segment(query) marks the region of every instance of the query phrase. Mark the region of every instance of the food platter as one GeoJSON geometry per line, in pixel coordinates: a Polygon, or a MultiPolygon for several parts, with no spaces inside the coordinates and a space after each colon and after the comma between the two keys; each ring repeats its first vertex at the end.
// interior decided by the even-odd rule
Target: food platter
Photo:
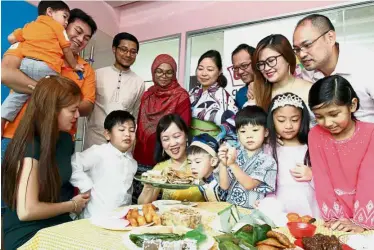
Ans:
{"type": "MultiPolygon", "coordinates": [[[[175,226],[153,226],[155,227],[143,228],[138,228],[128,233],[127,232],[123,238],[123,242],[125,246],[129,249],[134,250],[138,250],[142,249],[142,248],[135,245],[130,239],[130,235],[133,234],[138,234],[136,235],[151,233],[151,234],[164,233],[170,233],[183,234],[193,229],[179,226],[173,227],[175,226]]],[[[215,243],[215,241],[213,237],[207,235],[207,239],[205,241],[198,245],[198,249],[201,250],[207,250],[212,249],[215,243]]]]}
{"type": "Polygon", "coordinates": [[[149,180],[142,179],[140,175],[138,175],[134,177],[134,179],[144,184],[149,184],[155,187],[160,188],[171,189],[180,190],[187,189],[193,187],[197,187],[200,185],[192,184],[180,184],[162,183],[156,182],[149,180]]]}
{"type": "Polygon", "coordinates": [[[103,229],[115,231],[130,231],[137,228],[148,227],[153,225],[157,225],[161,224],[160,216],[156,212],[156,207],[151,204],[146,204],[140,207],[129,208],[127,207],[120,209],[115,210],[108,214],[104,214],[91,217],[89,220],[92,224],[103,229]]]}

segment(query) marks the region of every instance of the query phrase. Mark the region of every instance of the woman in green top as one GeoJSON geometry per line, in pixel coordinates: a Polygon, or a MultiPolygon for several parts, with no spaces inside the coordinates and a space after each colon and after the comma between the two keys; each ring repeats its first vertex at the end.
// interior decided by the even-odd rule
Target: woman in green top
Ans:
{"type": "Polygon", "coordinates": [[[28,106],[13,139],[7,149],[2,166],[2,190],[3,198],[7,206],[3,219],[5,249],[9,250],[18,248],[30,239],[41,229],[70,221],[69,212],[80,212],[84,207],[89,199],[89,194],[81,194],[73,197],[73,188],[69,182],[72,171],[71,162],[71,156],[73,152],[73,144],[70,134],[64,131],[69,131],[79,116],[78,107],[81,96],[80,88],[71,80],[57,76],[47,76],[39,81],[34,91],[28,106]]]}
{"type": "MultiPolygon", "coordinates": [[[[152,169],[161,171],[167,168],[176,169],[174,170],[190,171],[190,165],[187,164],[187,157],[188,127],[178,114],[170,114],[161,118],[157,125],[156,134],[156,140],[155,159],[158,164],[152,169]]],[[[201,201],[205,201],[204,198],[197,187],[193,187],[183,190],[178,190],[162,189],[162,200],[186,200],[198,202],[201,201]]],[[[138,204],[143,204],[152,202],[156,200],[161,192],[161,188],[156,188],[148,184],[145,184],[143,190],[138,199],[138,204]]]]}

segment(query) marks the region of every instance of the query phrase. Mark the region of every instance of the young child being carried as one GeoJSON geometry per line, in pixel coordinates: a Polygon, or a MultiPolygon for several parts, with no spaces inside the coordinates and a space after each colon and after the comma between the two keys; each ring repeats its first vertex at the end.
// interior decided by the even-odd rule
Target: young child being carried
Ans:
{"type": "Polygon", "coordinates": [[[285,93],[276,96],[273,98],[269,108],[268,120],[269,130],[269,142],[272,154],[278,165],[277,184],[275,195],[270,195],[265,199],[275,198],[281,206],[282,212],[289,213],[297,213],[303,216],[308,215],[319,219],[319,208],[316,199],[312,181],[312,169],[310,163],[308,151],[308,139],[310,116],[306,105],[300,97],[292,93],[285,93]],[[277,143],[280,138],[285,145],[281,146],[277,143]]]}
{"type": "Polygon", "coordinates": [[[228,191],[227,202],[247,208],[254,208],[255,202],[264,198],[266,193],[270,193],[275,191],[275,187],[277,171],[277,166],[275,161],[272,156],[263,152],[263,146],[265,139],[268,135],[268,130],[266,125],[267,115],[263,109],[257,106],[247,106],[238,112],[235,119],[237,133],[240,145],[237,149],[224,144],[219,148],[219,157],[220,161],[219,168],[220,184],[221,188],[228,191]]]}
{"type": "MultiPolygon", "coordinates": [[[[61,73],[61,68],[65,59],[66,61],[74,70],[83,71],[83,65],[78,64],[70,47],[70,42],[65,29],[67,26],[70,14],[70,10],[67,4],[62,1],[41,1],[38,6],[38,18],[34,21],[27,24],[22,28],[17,29],[8,36],[8,41],[12,44],[12,47],[18,47],[20,42],[22,43],[21,48],[24,58],[21,64],[20,70],[33,79],[37,81],[48,75],[55,75],[61,73]]],[[[20,93],[12,92],[4,101],[1,112],[2,118],[1,124],[2,132],[7,121],[13,121],[29,97],[29,95],[20,93]]]]}
{"type": "Polygon", "coordinates": [[[82,152],[75,153],[72,158],[72,165],[73,171],[70,182],[74,186],[79,188],[82,193],[91,192],[91,198],[82,214],[84,218],[108,213],[121,206],[131,205],[132,197],[132,182],[137,169],[137,163],[132,157],[131,149],[135,141],[135,120],[133,116],[126,111],[118,110],[110,113],[106,118],[104,122],[105,134],[108,143],[100,145],[95,145],[82,152]]]}
{"type": "Polygon", "coordinates": [[[218,143],[215,138],[205,133],[195,136],[192,141],[192,142],[187,150],[187,158],[191,168],[193,174],[199,176],[197,177],[205,183],[198,188],[202,194],[207,202],[226,201],[227,191],[220,188],[219,183],[219,175],[217,171],[219,160],[217,156],[217,152],[219,147],[218,143]]]}

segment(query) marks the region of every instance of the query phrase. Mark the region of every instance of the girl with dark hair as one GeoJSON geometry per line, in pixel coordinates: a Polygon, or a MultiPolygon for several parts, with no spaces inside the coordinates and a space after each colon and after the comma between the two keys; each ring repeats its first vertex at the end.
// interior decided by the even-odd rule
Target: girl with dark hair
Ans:
{"type": "MultiPolygon", "coordinates": [[[[157,126],[156,132],[157,136],[156,140],[155,159],[157,165],[152,170],[161,171],[168,168],[177,170],[190,171],[190,167],[187,162],[188,127],[181,117],[175,114],[170,114],[161,118],[157,126]]],[[[204,201],[204,198],[197,187],[192,187],[185,190],[175,190],[163,189],[162,192],[162,199],[167,200],[175,200],[204,201]]],[[[158,197],[161,191],[161,189],[145,184],[143,190],[138,199],[138,203],[141,204],[149,203],[155,201],[158,197]]]]}
{"type": "Polygon", "coordinates": [[[309,82],[294,77],[296,65],[296,58],[291,45],[287,38],[280,34],[275,34],[263,38],[258,44],[253,57],[252,66],[255,77],[253,92],[254,92],[254,101],[246,104],[252,105],[254,104],[259,106],[266,110],[268,110],[272,98],[280,94],[287,92],[291,92],[301,97],[304,102],[307,103],[309,90],[312,84],[309,82]]]}
{"type": "Polygon", "coordinates": [[[312,184],[312,170],[310,164],[308,150],[309,114],[307,107],[300,97],[292,93],[288,92],[274,97],[270,105],[267,121],[269,132],[269,143],[271,148],[272,154],[278,165],[277,186],[275,194],[267,197],[273,197],[280,203],[284,213],[295,212],[304,215],[311,215],[317,219],[319,216],[319,209],[312,184]],[[280,146],[277,141],[279,137],[285,145],[280,146]]]}
{"type": "Polygon", "coordinates": [[[69,79],[58,76],[47,76],[39,81],[32,95],[24,115],[17,129],[14,137],[8,147],[2,165],[2,196],[7,206],[3,219],[3,224],[5,249],[15,249],[21,246],[36,234],[41,229],[71,221],[69,212],[81,212],[88,201],[89,194],[80,194],[73,197],[74,190],[69,180],[72,173],[71,158],[73,151],[73,142],[70,134],[68,133],[79,116],[78,108],[81,97],[80,87],[69,79]]]}
{"type": "Polygon", "coordinates": [[[362,232],[366,229],[374,229],[374,214],[372,210],[374,199],[373,185],[374,181],[374,124],[358,121],[353,114],[359,107],[359,99],[356,93],[348,81],[339,75],[333,75],[317,81],[312,87],[309,94],[309,106],[314,113],[318,124],[309,132],[309,147],[311,162],[313,166],[313,174],[316,196],[322,215],[326,222],[326,226],[334,230],[349,232],[362,232]]]}
{"type": "Polygon", "coordinates": [[[222,73],[222,61],[220,53],[214,50],[209,50],[200,57],[196,71],[197,78],[200,84],[201,85],[194,88],[190,91],[190,98],[192,109],[192,115],[191,134],[194,136],[203,133],[207,133],[215,138],[219,141],[225,137],[230,131],[234,131],[235,126],[234,117],[238,110],[234,100],[226,90],[227,80],[222,73]]]}

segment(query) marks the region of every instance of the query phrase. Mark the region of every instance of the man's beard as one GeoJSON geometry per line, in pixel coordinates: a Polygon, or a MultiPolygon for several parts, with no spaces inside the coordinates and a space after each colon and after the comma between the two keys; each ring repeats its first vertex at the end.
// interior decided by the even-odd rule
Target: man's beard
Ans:
{"type": "Polygon", "coordinates": [[[121,63],[118,61],[115,62],[122,67],[122,68],[126,70],[130,69],[130,66],[129,65],[125,65],[121,63]]]}

